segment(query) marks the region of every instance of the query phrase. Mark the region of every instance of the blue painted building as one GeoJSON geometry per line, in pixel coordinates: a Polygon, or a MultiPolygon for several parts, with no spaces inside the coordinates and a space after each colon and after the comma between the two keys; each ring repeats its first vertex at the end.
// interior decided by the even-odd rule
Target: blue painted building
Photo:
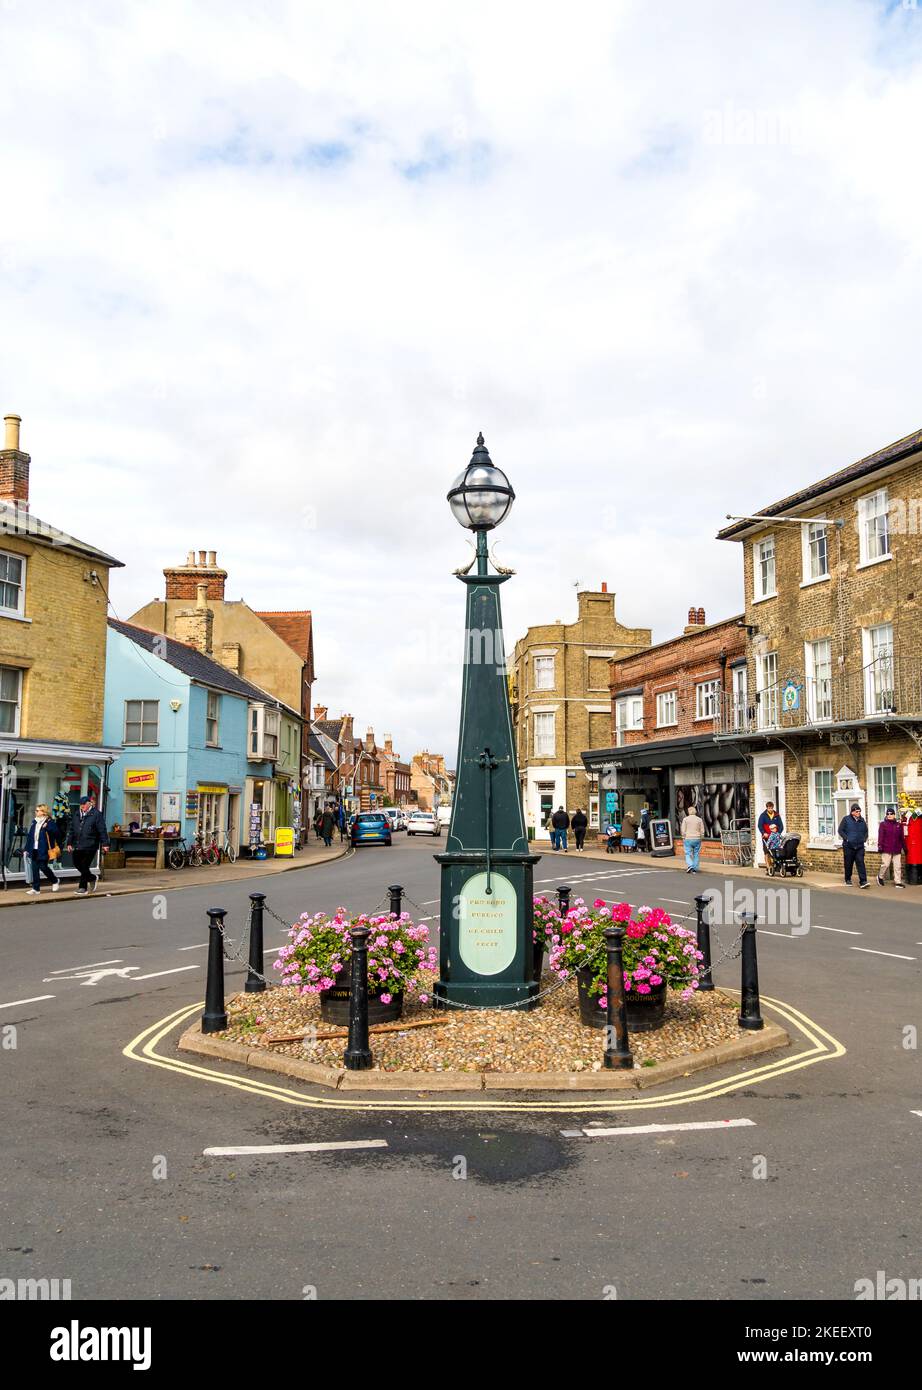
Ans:
{"type": "Polygon", "coordinates": [[[125,623],[110,619],[107,646],[104,721],[104,742],[124,749],[111,768],[107,805],[107,823],[127,828],[133,821],[143,827],[174,824],[189,842],[197,832],[223,840],[225,830],[235,846],[248,848],[257,831],[264,842],[271,845],[275,828],[274,770],[280,756],[281,717],[297,713],[187,643],[125,623]]]}

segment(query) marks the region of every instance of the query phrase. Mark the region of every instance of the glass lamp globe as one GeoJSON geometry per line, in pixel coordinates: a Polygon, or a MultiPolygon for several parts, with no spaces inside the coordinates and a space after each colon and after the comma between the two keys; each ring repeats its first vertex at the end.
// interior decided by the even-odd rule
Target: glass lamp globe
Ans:
{"type": "Polygon", "coordinates": [[[476,447],[466,468],[455,480],[447,496],[452,513],[461,526],[475,531],[492,529],[500,524],[508,514],[515,496],[506,474],[493,464],[486,448],[482,434],[478,434],[476,447]]]}

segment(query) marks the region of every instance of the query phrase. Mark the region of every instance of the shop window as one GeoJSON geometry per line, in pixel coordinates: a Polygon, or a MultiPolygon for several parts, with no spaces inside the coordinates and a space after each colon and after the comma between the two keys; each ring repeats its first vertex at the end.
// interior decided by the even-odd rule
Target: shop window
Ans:
{"type": "Polygon", "coordinates": [[[0,734],[18,736],[20,729],[20,719],[22,684],[22,671],[18,668],[4,666],[0,668],[0,734]]]}
{"type": "Polygon", "coordinates": [[[22,556],[6,552],[0,550],[0,611],[23,616],[25,603],[25,588],[26,560],[22,556]]]}
{"type": "Polygon", "coordinates": [[[126,792],[124,798],[124,809],[123,813],[126,824],[137,822],[143,829],[157,824],[157,792],[126,792]]]}
{"type": "Polygon", "coordinates": [[[124,745],[156,745],[158,741],[159,711],[159,701],[129,700],[125,702],[125,728],[124,745]]]}

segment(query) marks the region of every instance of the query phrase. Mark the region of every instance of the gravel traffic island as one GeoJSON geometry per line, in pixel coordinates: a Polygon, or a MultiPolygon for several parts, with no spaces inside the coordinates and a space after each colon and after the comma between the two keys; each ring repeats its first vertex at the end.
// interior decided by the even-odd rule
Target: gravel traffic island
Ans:
{"type": "Polygon", "coordinates": [[[349,1090],[550,1089],[643,1088],[722,1063],[787,1045],[790,1040],[784,1029],[766,1019],[764,1030],[748,1033],[737,1026],[738,1000],[718,989],[685,1000],[668,998],[663,1025],[657,1030],[632,1034],[633,1070],[603,1070],[604,1032],[580,1024],[575,981],[571,981],[550,993],[536,1010],[438,1010],[414,1000],[406,1002],[402,1019],[383,1031],[370,1030],[373,1069],[348,1073],[342,1065],[347,1031],[322,1022],[317,995],[300,995],[292,988],[274,987],[259,995],[236,994],[227,1000],[228,1030],[204,1037],[197,1022],[183,1035],[179,1047],[349,1090]]]}

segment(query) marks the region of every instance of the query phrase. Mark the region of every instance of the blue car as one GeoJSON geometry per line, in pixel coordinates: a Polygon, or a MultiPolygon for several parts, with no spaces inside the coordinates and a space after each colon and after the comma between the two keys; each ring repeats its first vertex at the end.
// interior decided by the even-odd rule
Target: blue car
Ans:
{"type": "Polygon", "coordinates": [[[392,834],[389,819],[381,812],[360,813],[352,819],[350,834],[352,847],[362,844],[369,844],[378,843],[390,846],[392,842],[392,834]]]}

